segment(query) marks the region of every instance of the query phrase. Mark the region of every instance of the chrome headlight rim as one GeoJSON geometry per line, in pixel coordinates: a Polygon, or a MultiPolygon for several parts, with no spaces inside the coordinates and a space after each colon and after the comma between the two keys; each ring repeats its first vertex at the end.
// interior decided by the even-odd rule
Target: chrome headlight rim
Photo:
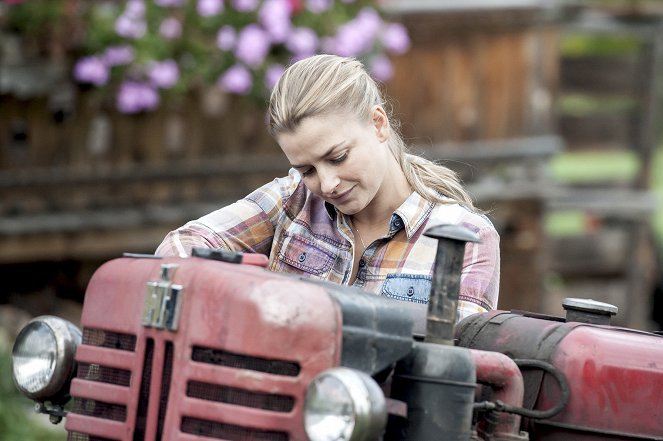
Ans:
{"type": "Polygon", "coordinates": [[[68,394],[68,385],[75,372],[76,366],[75,355],[77,348],[81,343],[82,337],[81,331],[72,323],[59,317],[46,315],[33,318],[22,328],[15,340],[12,350],[12,374],[14,383],[21,393],[29,398],[39,402],[50,401],[56,401],[68,394]],[[54,366],[49,380],[46,385],[37,390],[29,390],[17,380],[15,356],[29,335],[41,326],[45,326],[50,332],[55,344],[55,355],[54,366]]]}
{"type": "Polygon", "coordinates": [[[342,385],[352,404],[353,421],[350,433],[345,441],[365,441],[379,438],[386,426],[387,419],[386,400],[382,390],[372,377],[365,373],[354,369],[343,367],[335,367],[318,374],[310,384],[307,390],[304,406],[304,425],[306,433],[310,441],[319,441],[323,439],[310,431],[308,419],[311,396],[314,389],[323,379],[332,378],[342,385]]]}

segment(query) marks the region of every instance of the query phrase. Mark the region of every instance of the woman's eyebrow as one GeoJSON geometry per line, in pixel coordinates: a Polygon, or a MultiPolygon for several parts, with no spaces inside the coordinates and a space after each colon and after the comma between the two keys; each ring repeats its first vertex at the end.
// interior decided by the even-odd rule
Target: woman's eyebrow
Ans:
{"type": "MultiPolygon", "coordinates": [[[[331,155],[336,148],[343,145],[346,141],[344,140],[330,147],[324,154],[319,157],[324,158],[325,158],[331,155]]],[[[307,165],[299,165],[291,164],[292,169],[293,168],[301,168],[309,166],[307,165]]]]}

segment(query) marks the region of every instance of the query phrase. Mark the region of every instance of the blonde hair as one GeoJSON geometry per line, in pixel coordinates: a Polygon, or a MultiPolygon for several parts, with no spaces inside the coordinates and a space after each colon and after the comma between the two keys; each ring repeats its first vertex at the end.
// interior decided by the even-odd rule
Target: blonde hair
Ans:
{"type": "Polygon", "coordinates": [[[309,117],[342,113],[352,113],[362,120],[371,117],[375,105],[382,107],[387,114],[391,131],[388,142],[390,150],[396,159],[412,189],[428,200],[434,202],[449,203],[440,194],[474,210],[474,206],[470,196],[463,187],[456,173],[447,167],[408,153],[407,147],[398,130],[398,123],[393,117],[391,109],[385,100],[378,84],[368,73],[361,62],[353,58],[346,58],[333,55],[317,55],[299,61],[291,65],[284,73],[275,86],[271,94],[269,106],[269,126],[272,136],[295,131],[301,121],[309,117]]]}

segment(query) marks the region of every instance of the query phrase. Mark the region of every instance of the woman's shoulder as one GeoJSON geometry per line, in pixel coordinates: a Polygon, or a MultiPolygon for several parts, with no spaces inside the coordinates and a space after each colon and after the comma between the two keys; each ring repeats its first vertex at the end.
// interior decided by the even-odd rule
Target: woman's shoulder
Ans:
{"type": "Polygon", "coordinates": [[[452,224],[463,225],[477,231],[487,229],[495,229],[494,225],[486,214],[457,202],[450,201],[448,202],[441,202],[435,203],[427,224],[429,227],[444,224],[452,224]]]}

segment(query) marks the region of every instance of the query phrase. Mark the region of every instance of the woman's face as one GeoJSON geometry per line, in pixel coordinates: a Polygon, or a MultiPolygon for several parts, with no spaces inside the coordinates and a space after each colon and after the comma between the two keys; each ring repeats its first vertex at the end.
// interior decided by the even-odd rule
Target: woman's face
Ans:
{"type": "Polygon", "coordinates": [[[370,120],[361,121],[353,115],[349,116],[338,114],[310,117],[303,120],[294,132],[283,133],[277,136],[278,143],[293,167],[299,171],[308,189],[348,215],[354,215],[369,206],[380,193],[383,183],[388,179],[393,160],[387,144],[389,129],[387,116],[381,107],[376,106],[370,120]]]}

